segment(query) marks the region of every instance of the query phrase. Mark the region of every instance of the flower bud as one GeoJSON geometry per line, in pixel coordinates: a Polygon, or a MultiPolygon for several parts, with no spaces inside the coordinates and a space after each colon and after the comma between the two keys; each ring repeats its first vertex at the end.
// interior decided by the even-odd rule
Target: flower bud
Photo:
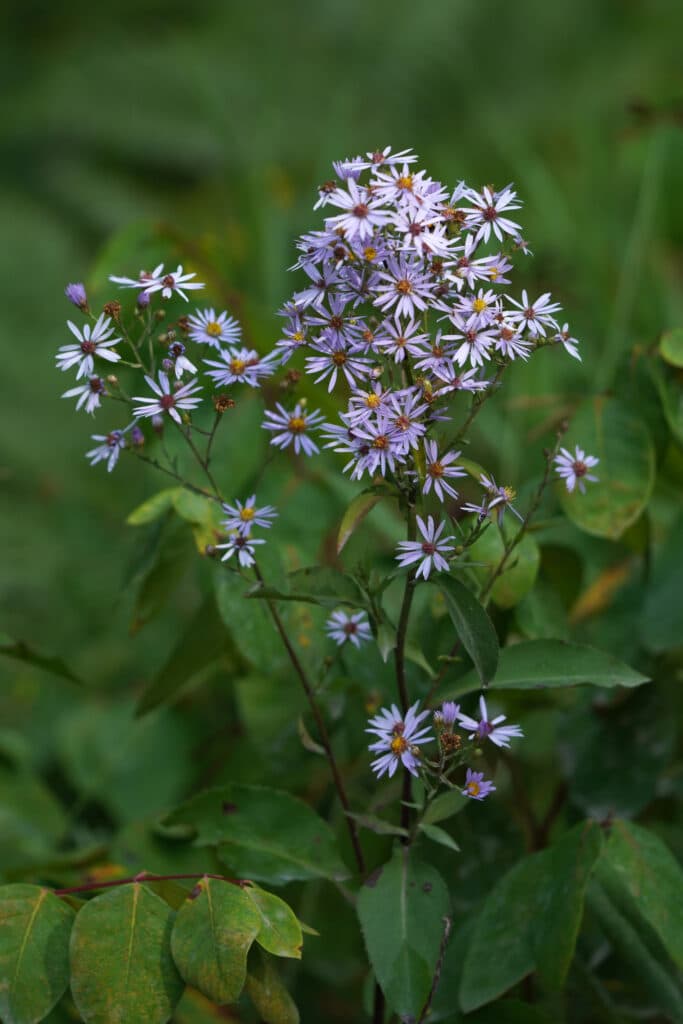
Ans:
{"type": "Polygon", "coordinates": [[[79,282],[68,284],[65,289],[65,295],[74,305],[84,312],[88,312],[88,303],[86,291],[84,285],[79,282]]]}
{"type": "Polygon", "coordinates": [[[137,305],[139,309],[144,309],[148,307],[150,303],[151,299],[150,294],[145,291],[140,291],[137,296],[137,305]]]}

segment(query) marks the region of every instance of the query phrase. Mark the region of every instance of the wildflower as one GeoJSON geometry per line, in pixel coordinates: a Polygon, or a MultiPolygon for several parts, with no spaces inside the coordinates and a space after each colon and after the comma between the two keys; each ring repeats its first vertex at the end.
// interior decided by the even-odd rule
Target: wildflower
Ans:
{"type": "Polygon", "coordinates": [[[338,375],[342,372],[350,387],[357,387],[357,378],[363,378],[367,375],[370,364],[366,358],[352,354],[343,343],[321,340],[310,347],[322,355],[307,357],[306,362],[306,372],[310,374],[318,374],[314,382],[319,383],[329,376],[328,392],[332,392],[337,382],[338,375]]]}
{"type": "MultiPolygon", "coordinates": [[[[382,413],[374,422],[370,420],[355,427],[350,450],[358,457],[351,479],[360,479],[366,471],[372,476],[379,471],[385,477],[388,471],[393,472],[397,461],[404,462],[407,450],[396,426],[382,413]]],[[[334,448],[337,451],[348,449],[334,448]]]]}
{"type": "Polygon", "coordinates": [[[433,287],[422,270],[423,262],[418,258],[402,256],[398,257],[391,256],[386,260],[387,271],[378,274],[380,282],[375,290],[375,304],[384,311],[396,305],[395,314],[414,317],[416,313],[425,310],[432,295],[433,287]]]}
{"type": "Polygon", "coordinates": [[[225,561],[236,553],[240,566],[247,568],[254,564],[255,560],[254,546],[257,544],[264,544],[264,540],[251,537],[235,531],[235,533],[229,537],[226,543],[215,545],[216,549],[225,550],[225,553],[220,560],[225,561]]]}
{"type": "Polygon", "coordinates": [[[196,276],[195,272],[183,273],[183,268],[180,264],[175,271],[162,276],[163,272],[163,263],[157,270],[151,282],[146,285],[144,289],[150,295],[161,290],[162,297],[169,300],[176,291],[185,301],[189,301],[184,290],[194,290],[206,287],[203,283],[191,281],[196,276]]]}
{"type": "Polygon", "coordinates": [[[204,362],[207,366],[215,368],[207,371],[207,375],[211,377],[217,386],[225,386],[235,383],[245,383],[253,387],[260,387],[260,377],[269,376],[274,372],[273,355],[261,359],[256,351],[245,348],[238,349],[220,350],[218,361],[205,359],[204,362]]]}
{"type": "Polygon", "coordinates": [[[303,403],[298,403],[291,412],[287,412],[280,403],[276,403],[277,413],[266,409],[265,413],[266,421],[262,424],[263,428],[274,433],[270,443],[283,449],[293,444],[296,455],[303,450],[305,455],[310,456],[319,452],[319,448],[308,435],[310,427],[317,426],[323,419],[323,415],[319,411],[307,412],[304,407],[303,403]]]}
{"type": "Polygon", "coordinates": [[[88,301],[85,286],[81,283],[69,283],[65,289],[65,294],[69,301],[84,312],[88,311],[88,301]]]}
{"type": "Polygon", "coordinates": [[[185,371],[193,374],[197,372],[197,368],[185,355],[185,346],[180,342],[175,341],[169,347],[169,360],[167,360],[170,364],[169,369],[175,372],[176,379],[180,379],[185,371]]]}
{"type": "Polygon", "coordinates": [[[563,345],[568,354],[580,361],[582,360],[577,347],[579,343],[578,339],[572,337],[570,332],[568,323],[564,323],[560,331],[554,335],[553,339],[555,342],[563,345]]]}
{"type": "Polygon", "coordinates": [[[467,770],[465,788],[461,791],[463,795],[478,800],[482,800],[492,792],[496,790],[496,786],[491,781],[485,780],[482,772],[476,772],[469,768],[467,770]]]}
{"type": "Polygon", "coordinates": [[[237,500],[235,506],[224,504],[223,509],[229,516],[222,522],[227,530],[235,529],[244,536],[249,535],[253,526],[268,528],[272,527],[272,521],[278,514],[274,507],[269,505],[257,509],[255,495],[251,495],[244,504],[237,500]]]}
{"type": "Polygon", "coordinates": [[[418,713],[419,700],[407,710],[404,719],[395,704],[390,709],[382,708],[379,714],[369,720],[366,731],[376,735],[380,738],[368,746],[369,750],[380,755],[370,766],[380,779],[387,772],[392,778],[400,762],[412,774],[417,776],[420,756],[418,744],[432,738],[430,728],[419,725],[429,714],[428,709],[418,713]]]}
{"type": "Polygon", "coordinates": [[[340,646],[347,642],[351,642],[358,649],[362,643],[371,639],[371,629],[367,618],[367,614],[363,611],[348,615],[342,610],[336,610],[326,622],[326,633],[340,646]]]}
{"type": "Polygon", "coordinates": [[[529,342],[522,339],[520,335],[513,329],[504,324],[501,325],[499,334],[495,342],[495,348],[508,358],[512,360],[518,356],[525,360],[528,359],[531,352],[531,346],[529,342]]]}
{"type": "Polygon", "coordinates": [[[451,729],[458,719],[460,711],[460,705],[452,701],[445,701],[439,710],[435,712],[434,717],[436,723],[438,719],[438,724],[451,729]]]}
{"type": "Polygon", "coordinates": [[[371,197],[368,190],[357,185],[353,178],[347,178],[347,190],[337,188],[328,198],[328,204],[341,208],[346,212],[327,219],[326,225],[342,230],[345,236],[351,240],[357,237],[361,241],[370,239],[376,228],[385,224],[389,219],[389,212],[381,210],[382,200],[371,197]]]}
{"type": "Polygon", "coordinates": [[[405,164],[413,162],[417,160],[418,156],[412,152],[412,149],[407,149],[391,155],[391,147],[387,146],[382,150],[367,152],[364,157],[360,157],[348,162],[359,170],[363,170],[383,166],[388,166],[401,162],[405,164]]]}
{"type": "Polygon", "coordinates": [[[587,454],[577,445],[573,456],[566,448],[561,448],[559,454],[554,457],[556,471],[566,484],[567,491],[571,493],[577,485],[580,492],[585,494],[585,481],[598,482],[599,478],[588,471],[599,463],[599,458],[587,454]]]}
{"type": "Polygon", "coordinates": [[[511,725],[505,726],[498,724],[506,721],[506,715],[500,715],[489,721],[485,698],[481,695],[479,703],[481,719],[479,721],[467,715],[459,714],[459,720],[462,727],[466,729],[472,730],[468,738],[488,739],[499,747],[509,747],[511,738],[524,736],[523,731],[519,725],[511,725]]]}
{"type": "Polygon", "coordinates": [[[426,461],[425,481],[423,487],[423,494],[428,494],[433,486],[435,493],[440,501],[445,501],[444,493],[453,498],[458,498],[458,492],[447,482],[447,478],[454,478],[466,476],[466,472],[462,467],[451,465],[460,457],[461,452],[449,452],[439,458],[437,442],[430,440],[425,440],[424,445],[426,461]]]}
{"type": "Polygon", "coordinates": [[[530,335],[534,338],[546,336],[546,328],[554,328],[557,332],[558,326],[553,314],[561,310],[561,304],[550,302],[551,293],[544,293],[534,303],[530,302],[526,290],[523,290],[521,303],[508,296],[508,300],[515,306],[516,310],[508,310],[506,314],[509,320],[518,324],[520,328],[526,326],[530,335]]]}
{"type": "Polygon", "coordinates": [[[217,315],[212,307],[192,314],[187,319],[188,329],[191,340],[201,344],[206,344],[218,349],[223,345],[235,345],[239,343],[241,335],[241,326],[237,320],[224,311],[217,315]]]}
{"type": "Polygon", "coordinates": [[[487,509],[489,514],[494,508],[498,509],[496,516],[498,525],[501,526],[506,508],[508,508],[520,521],[524,521],[522,515],[511,505],[516,496],[516,492],[510,487],[497,485],[493,477],[488,478],[485,474],[481,474],[480,483],[488,492],[487,509]]]}
{"type": "Polygon", "coordinates": [[[166,372],[158,371],[158,385],[150,376],[145,376],[145,381],[157,397],[153,398],[146,396],[134,396],[133,401],[141,403],[133,412],[138,417],[154,417],[166,412],[180,425],[182,421],[178,409],[185,410],[191,410],[197,407],[201,401],[197,394],[201,387],[195,379],[172,391],[166,372]]]}
{"type": "Polygon", "coordinates": [[[98,376],[91,376],[88,381],[64,393],[61,397],[78,397],[76,407],[79,411],[84,405],[87,413],[94,414],[95,409],[99,407],[101,403],[101,397],[107,394],[104,380],[98,376]]]}
{"type": "Polygon", "coordinates": [[[507,211],[520,209],[521,205],[517,200],[516,192],[508,185],[500,193],[487,186],[479,193],[472,189],[467,189],[467,196],[474,206],[466,210],[465,227],[470,230],[476,228],[476,241],[488,242],[492,231],[498,240],[502,242],[504,234],[515,235],[520,229],[520,225],[501,215],[507,211]]]}
{"type": "Polygon", "coordinates": [[[425,351],[425,344],[428,340],[428,335],[420,330],[420,326],[414,317],[404,323],[397,314],[392,321],[388,319],[381,324],[375,340],[378,348],[394,358],[395,363],[403,362],[406,356],[423,356],[425,351]]]}
{"type": "Polygon", "coordinates": [[[122,340],[111,336],[114,330],[111,320],[102,313],[94,326],[84,325],[82,332],[71,320],[67,321],[67,326],[77,340],[77,344],[71,344],[60,347],[56,357],[58,369],[67,370],[76,365],[78,366],[76,379],[93,374],[94,366],[94,356],[96,355],[110,362],[118,362],[122,356],[110,348],[122,340]]]}
{"type": "Polygon", "coordinates": [[[399,552],[396,557],[401,567],[411,565],[416,562],[420,563],[415,573],[416,577],[422,576],[426,580],[429,576],[433,566],[436,571],[447,571],[449,567],[444,555],[450,553],[453,549],[452,537],[440,539],[446,524],[444,520],[436,527],[433,517],[429,515],[426,524],[421,517],[417,515],[417,524],[424,540],[406,541],[400,542],[398,546],[399,552]]]}
{"type": "Polygon", "coordinates": [[[117,462],[121,451],[126,444],[123,430],[115,430],[106,435],[92,435],[92,440],[100,442],[98,445],[86,453],[86,457],[90,460],[90,465],[93,466],[103,460],[107,460],[107,471],[111,473],[117,462]]]}

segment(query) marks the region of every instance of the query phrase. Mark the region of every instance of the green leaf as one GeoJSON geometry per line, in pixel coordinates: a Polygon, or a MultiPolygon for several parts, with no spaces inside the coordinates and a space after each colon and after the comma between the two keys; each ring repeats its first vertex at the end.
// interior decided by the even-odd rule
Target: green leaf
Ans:
{"type": "MultiPolygon", "coordinates": [[[[496,581],[491,591],[491,597],[494,603],[502,608],[513,608],[531,590],[536,579],[540,563],[540,552],[537,544],[532,535],[527,533],[511,554],[503,571],[496,581]]],[[[483,564],[472,567],[471,572],[480,584],[484,585],[503,557],[505,548],[505,540],[497,524],[491,524],[469,550],[472,561],[483,564]]]]}
{"type": "Polygon", "coordinates": [[[468,802],[468,798],[462,795],[460,789],[453,789],[440,794],[428,805],[423,818],[423,822],[427,824],[433,824],[447,819],[458,813],[465,807],[468,802]]]}
{"type": "Polygon", "coordinates": [[[382,495],[370,492],[365,492],[354,498],[345,511],[339,529],[337,539],[337,554],[341,553],[347,542],[360,524],[377,503],[382,500],[382,495]]]}
{"type": "Polygon", "coordinates": [[[225,517],[221,504],[213,499],[181,487],[173,496],[173,508],[179,517],[192,525],[196,545],[200,554],[204,554],[207,546],[216,543],[224,531],[221,527],[221,522],[225,517]]]}
{"type": "Polygon", "coordinates": [[[683,328],[677,327],[664,333],[661,338],[659,344],[659,352],[662,358],[670,365],[679,368],[683,368],[683,328]]]}
{"type": "Polygon", "coordinates": [[[578,825],[547,850],[524,858],[502,877],[489,894],[476,920],[472,937],[465,959],[460,989],[460,1006],[466,1013],[493,1001],[535,970],[548,988],[560,988],[570,965],[582,916],[585,889],[591,870],[600,850],[601,832],[597,823],[588,822],[578,825]]]}
{"type": "Polygon", "coordinates": [[[5,1024],[37,1024],[51,1011],[67,989],[69,981],[69,937],[74,917],[73,909],[46,889],[32,885],[17,884],[0,887],[0,1015],[5,1024]]]}
{"type": "Polygon", "coordinates": [[[175,964],[186,983],[198,989],[218,1005],[236,1002],[244,986],[246,976],[247,954],[261,927],[261,917],[254,904],[239,886],[205,876],[197,884],[177,914],[171,936],[171,948],[175,964]]]}
{"type": "Polygon", "coordinates": [[[631,822],[618,820],[613,823],[603,857],[637,902],[639,911],[655,930],[668,953],[679,968],[683,968],[683,915],[681,909],[681,895],[683,891],[683,869],[666,846],[654,833],[631,822]]]}
{"type": "Polygon", "coordinates": [[[683,563],[683,517],[679,517],[671,527],[669,534],[657,556],[645,593],[644,607],[639,621],[641,635],[648,649],[656,653],[683,645],[683,600],[681,600],[681,577],[680,568],[683,563]]]}
{"type": "Polygon", "coordinates": [[[385,620],[380,623],[377,628],[376,641],[381,658],[386,663],[396,647],[397,640],[395,627],[385,620]]]}
{"type": "Polygon", "coordinates": [[[370,814],[347,812],[347,815],[355,820],[361,827],[379,835],[386,835],[409,836],[408,830],[393,823],[380,818],[377,816],[370,814]]]}
{"type": "Polygon", "coordinates": [[[287,587],[281,587],[258,584],[252,586],[245,596],[252,598],[304,602],[332,608],[342,605],[349,605],[355,607],[365,607],[361,593],[351,577],[332,568],[315,566],[296,570],[287,575],[287,587]]]}
{"type": "Polygon", "coordinates": [[[274,894],[253,885],[243,889],[244,893],[252,902],[260,918],[260,925],[256,940],[266,951],[276,956],[300,959],[303,942],[302,927],[296,916],[287,903],[274,894]]]}
{"type": "Polygon", "coordinates": [[[267,607],[262,601],[245,602],[252,588],[240,576],[219,566],[214,576],[214,588],[219,613],[239,653],[246,661],[267,674],[271,674],[276,666],[281,666],[283,659],[283,647],[267,607]]]}
{"type": "Polygon", "coordinates": [[[205,791],[179,807],[165,821],[165,826],[188,825],[194,828],[196,845],[216,845],[221,861],[240,877],[276,883],[319,877],[342,879],[349,874],[339,855],[335,837],[328,825],[308,805],[286,792],[259,786],[230,784],[225,786],[205,791]]]}
{"type": "Polygon", "coordinates": [[[166,1024],[185,987],[171,956],[170,939],[175,915],[167,903],[142,884],[135,883],[111,889],[88,902],[78,913],[71,936],[71,991],[77,1007],[86,1024],[121,1024],[142,1020],[147,1024],[166,1024]]]}
{"type": "Polygon", "coordinates": [[[581,405],[566,436],[564,446],[572,452],[576,443],[589,454],[601,459],[595,470],[600,482],[586,484],[586,494],[581,494],[578,488],[571,494],[561,484],[561,502],[566,513],[575,524],[590,534],[614,540],[622,536],[626,529],[638,519],[648,502],[653,488],[655,472],[655,453],[648,429],[635,412],[615,399],[594,397],[581,405]]]}
{"type": "Polygon", "coordinates": [[[447,608],[454,626],[463,646],[472,660],[483,687],[495,676],[499,654],[498,638],[494,626],[485,610],[469,589],[453,577],[439,577],[437,584],[444,596],[447,608]]]}
{"type": "Polygon", "coordinates": [[[165,520],[152,526],[151,548],[135,577],[136,593],[130,632],[136,633],[163,608],[185,574],[191,559],[196,557],[188,532],[184,526],[176,521],[165,520]]]}
{"type": "Polygon", "coordinates": [[[423,821],[418,825],[418,829],[429,839],[434,842],[450,849],[456,852],[460,852],[460,847],[452,837],[445,830],[438,826],[423,821]]]}
{"type": "Polygon", "coordinates": [[[450,915],[450,898],[444,881],[435,869],[419,860],[412,849],[401,845],[396,849],[390,862],[366,880],[358,896],[357,909],[371,965],[390,1006],[399,1015],[418,1015],[427,998],[438,959],[444,930],[443,917],[450,915]]]}
{"type": "Polygon", "coordinates": [[[271,959],[257,948],[253,948],[249,958],[249,966],[246,983],[246,990],[264,1024],[299,1024],[300,1017],[297,1008],[282,982],[271,959]]]}
{"type": "Polygon", "coordinates": [[[181,487],[174,487],[161,490],[147,499],[130,513],[126,519],[127,524],[133,526],[145,525],[155,521],[163,516],[173,506],[176,496],[185,489],[181,487]]]}
{"type": "Polygon", "coordinates": [[[164,665],[145,688],[136,707],[138,716],[164,703],[168,703],[188,682],[217,661],[229,648],[229,638],[221,618],[218,613],[214,596],[210,594],[203,602],[176,644],[164,665]]]}
{"type": "Polygon", "coordinates": [[[71,670],[61,658],[57,656],[44,654],[22,641],[16,640],[4,633],[0,633],[0,655],[4,655],[36,667],[83,686],[83,681],[76,675],[71,670]]]}
{"type": "Polygon", "coordinates": [[[651,369],[652,377],[655,383],[666,422],[670,430],[679,444],[683,446],[683,388],[676,372],[658,362],[652,365],[651,369]]]}
{"type": "MultiPolygon", "coordinates": [[[[501,652],[496,676],[490,683],[489,689],[520,690],[554,688],[578,685],[591,685],[599,687],[613,687],[617,686],[634,687],[648,682],[648,678],[607,653],[592,647],[548,639],[527,641],[504,648],[501,652]]],[[[445,689],[441,699],[450,699],[479,689],[479,679],[475,672],[469,672],[445,689]]]]}

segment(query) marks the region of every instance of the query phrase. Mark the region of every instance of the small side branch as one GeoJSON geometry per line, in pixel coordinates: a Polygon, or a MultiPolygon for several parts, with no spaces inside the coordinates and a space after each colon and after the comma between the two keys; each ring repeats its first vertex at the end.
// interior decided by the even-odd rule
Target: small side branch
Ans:
{"type": "Polygon", "coordinates": [[[417,1024],[422,1024],[426,1019],[430,1011],[434,996],[437,990],[442,972],[446,949],[449,941],[452,925],[452,921],[450,917],[446,916],[442,919],[444,927],[439,952],[438,958],[429,993],[426,1001],[417,1020],[417,1024]]]}

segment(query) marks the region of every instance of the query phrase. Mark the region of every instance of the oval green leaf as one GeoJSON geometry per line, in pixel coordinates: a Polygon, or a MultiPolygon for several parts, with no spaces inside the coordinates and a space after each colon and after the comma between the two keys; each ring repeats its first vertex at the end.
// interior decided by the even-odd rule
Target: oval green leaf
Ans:
{"type": "Polygon", "coordinates": [[[296,916],[287,903],[275,895],[256,886],[251,886],[244,889],[244,894],[251,900],[260,918],[260,925],[256,940],[266,951],[276,956],[300,959],[303,941],[301,926],[296,916]]]}
{"type": "Polygon", "coordinates": [[[653,488],[655,472],[655,452],[647,427],[635,413],[615,399],[596,397],[581,404],[563,445],[572,452],[577,444],[590,455],[597,456],[600,460],[594,471],[600,482],[586,484],[586,494],[582,494],[576,489],[571,495],[561,484],[561,502],[566,513],[575,524],[588,533],[614,540],[622,536],[626,529],[638,519],[649,500],[653,488]]]}
{"type": "Polygon", "coordinates": [[[133,526],[140,526],[156,521],[173,506],[175,499],[184,491],[180,486],[161,490],[147,499],[130,513],[126,519],[127,524],[133,526]]]}
{"type": "Polygon", "coordinates": [[[498,638],[494,627],[486,611],[469,589],[453,577],[443,577],[438,579],[438,585],[444,596],[449,614],[461,642],[473,662],[482,686],[486,685],[495,675],[499,654],[498,638]]]}
{"type": "Polygon", "coordinates": [[[306,804],[288,793],[262,786],[230,784],[225,786],[205,791],[181,806],[166,819],[165,826],[188,825],[194,827],[197,845],[215,845],[220,859],[239,877],[277,883],[320,877],[342,879],[349,874],[339,855],[335,836],[325,821],[306,804]]]}
{"type": "Polygon", "coordinates": [[[246,984],[246,991],[258,1012],[264,1024],[299,1024],[300,1017],[296,1006],[281,980],[272,962],[266,954],[255,948],[249,958],[249,967],[246,984]]]}
{"type": "Polygon", "coordinates": [[[176,966],[184,980],[216,1003],[222,1005],[236,1002],[244,986],[246,975],[247,954],[261,927],[261,918],[254,904],[241,888],[225,881],[204,877],[199,882],[176,916],[171,937],[171,949],[176,966]]]}
{"type": "Polygon", "coordinates": [[[71,907],[46,889],[34,885],[17,884],[0,887],[0,1016],[5,1024],[35,1024],[48,1015],[67,989],[69,981],[69,938],[75,914],[71,907]]]}
{"type": "Polygon", "coordinates": [[[143,885],[136,883],[111,889],[87,903],[77,915],[71,937],[71,991],[77,1007],[86,1024],[127,1024],[134,1021],[143,1021],[147,1024],[166,1024],[185,987],[172,958],[170,940],[175,914],[165,902],[143,885]]]}
{"type": "MultiPolygon", "coordinates": [[[[496,581],[491,591],[491,598],[495,604],[501,608],[511,608],[518,604],[534,585],[540,564],[540,553],[537,543],[530,534],[526,534],[512,552],[503,571],[496,581]]],[[[504,556],[505,542],[498,525],[492,524],[470,548],[469,552],[472,562],[483,564],[472,567],[472,573],[483,587],[504,556]]]]}
{"type": "Polygon", "coordinates": [[[659,352],[662,358],[670,365],[679,368],[683,368],[683,327],[679,327],[668,331],[663,334],[660,340],[659,347],[659,352]]]}

